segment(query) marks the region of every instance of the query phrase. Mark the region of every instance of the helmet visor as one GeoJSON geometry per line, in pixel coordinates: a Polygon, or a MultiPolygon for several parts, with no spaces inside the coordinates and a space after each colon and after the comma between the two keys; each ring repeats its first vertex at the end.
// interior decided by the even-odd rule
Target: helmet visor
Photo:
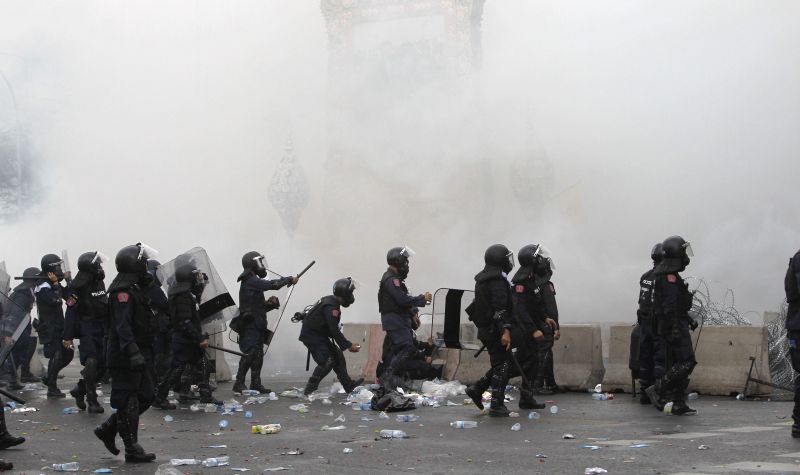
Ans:
{"type": "Polygon", "coordinates": [[[683,246],[684,249],[687,256],[690,257],[694,257],[694,255],[692,247],[690,243],[688,242],[686,242],[683,246]]]}
{"type": "Polygon", "coordinates": [[[262,269],[266,270],[268,267],[267,262],[264,255],[259,255],[252,258],[255,264],[256,269],[262,269]]]}
{"type": "Polygon", "coordinates": [[[143,243],[138,243],[139,249],[140,247],[140,252],[138,258],[140,260],[147,260],[156,258],[160,254],[157,250],[143,243]]]}
{"type": "Polygon", "coordinates": [[[533,257],[541,256],[548,260],[551,270],[555,270],[556,267],[554,263],[552,253],[549,249],[542,245],[538,245],[533,257]]]}
{"type": "Polygon", "coordinates": [[[515,265],[514,253],[510,251],[509,252],[506,256],[506,257],[508,261],[508,265],[510,269],[513,269],[515,265]]]}
{"type": "Polygon", "coordinates": [[[101,266],[109,262],[109,257],[104,254],[98,251],[97,251],[91,262],[92,264],[101,266]]]}
{"type": "Polygon", "coordinates": [[[401,255],[406,257],[407,258],[411,258],[415,256],[416,254],[414,250],[407,246],[404,246],[400,253],[401,255]]]}
{"type": "Polygon", "coordinates": [[[363,286],[360,282],[355,279],[351,277],[347,277],[350,282],[350,290],[353,291],[360,289],[363,286]]]}

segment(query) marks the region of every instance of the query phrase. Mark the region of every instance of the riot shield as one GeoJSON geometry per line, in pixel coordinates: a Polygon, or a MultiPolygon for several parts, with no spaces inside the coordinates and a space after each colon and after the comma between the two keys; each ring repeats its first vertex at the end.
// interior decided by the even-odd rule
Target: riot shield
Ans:
{"type": "Polygon", "coordinates": [[[449,348],[468,350],[477,350],[482,347],[477,337],[477,329],[472,325],[462,325],[462,323],[469,323],[467,308],[474,299],[474,290],[441,288],[434,291],[431,312],[431,332],[439,345],[449,348]]]}
{"type": "Polygon", "coordinates": [[[225,323],[235,317],[236,307],[235,303],[204,249],[200,247],[196,247],[161,265],[157,271],[157,276],[168,294],[171,287],[175,285],[175,272],[178,267],[187,264],[191,264],[208,276],[208,280],[201,296],[199,311],[204,333],[205,332],[211,335],[224,332],[227,327],[225,323]]]}
{"type": "Polygon", "coordinates": [[[8,310],[8,305],[12,305],[11,304],[6,296],[10,295],[10,288],[11,276],[7,273],[5,261],[0,261],[0,292],[2,292],[0,295],[0,317],[4,315],[8,310]]]}

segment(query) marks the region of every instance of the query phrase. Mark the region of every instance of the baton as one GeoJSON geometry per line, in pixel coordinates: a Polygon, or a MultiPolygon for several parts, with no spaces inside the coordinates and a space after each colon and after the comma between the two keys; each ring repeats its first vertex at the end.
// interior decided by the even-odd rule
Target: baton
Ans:
{"type": "Polygon", "coordinates": [[[246,355],[240,352],[213,345],[208,345],[208,348],[232,354],[241,357],[245,357],[246,355]]]}
{"type": "MultiPolygon", "coordinates": [[[[292,295],[295,286],[293,284],[289,290],[287,297],[275,326],[274,330],[272,330],[272,335],[267,343],[267,350],[263,353],[266,355],[271,345],[272,336],[276,333],[279,325],[281,321],[292,295]]],[[[312,260],[301,272],[296,275],[298,279],[310,269],[314,265],[316,261],[312,260]]]]}

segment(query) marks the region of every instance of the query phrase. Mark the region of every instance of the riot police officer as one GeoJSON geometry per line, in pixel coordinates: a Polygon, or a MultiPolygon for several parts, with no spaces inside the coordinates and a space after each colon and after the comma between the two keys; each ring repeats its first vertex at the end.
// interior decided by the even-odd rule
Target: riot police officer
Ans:
{"type": "Polygon", "coordinates": [[[265,393],[271,392],[261,384],[261,370],[263,365],[264,349],[268,337],[267,312],[280,307],[277,297],[265,298],[264,293],[268,291],[277,290],[285,286],[296,284],[299,279],[291,276],[273,280],[265,279],[267,272],[265,258],[260,252],[252,251],[245,254],[242,258],[243,271],[237,279],[241,284],[239,296],[240,308],[240,317],[243,323],[239,336],[239,347],[241,352],[247,355],[240,360],[233,391],[239,393],[246,388],[244,383],[247,372],[251,371],[250,382],[250,389],[265,393]]]}
{"type": "MultiPolygon", "coordinates": [[[[1,450],[19,445],[25,442],[26,438],[12,436],[8,431],[5,418],[4,411],[0,411],[0,450],[1,450]]],[[[10,470],[13,469],[13,464],[0,459],[0,471],[10,470]]]]}
{"type": "Polygon", "coordinates": [[[71,362],[74,356],[74,350],[63,346],[62,339],[64,328],[64,321],[63,298],[66,292],[65,288],[61,283],[66,277],[62,259],[54,254],[47,254],[41,258],[42,275],[46,281],[38,285],[35,290],[39,324],[37,329],[43,348],[44,356],[49,359],[46,376],[44,381],[48,388],[47,398],[64,398],[65,394],[58,389],[57,380],[59,372],[71,362]]]}
{"type": "Polygon", "coordinates": [[[487,249],[484,256],[485,268],[475,276],[475,299],[469,317],[478,328],[478,337],[489,354],[491,367],[482,380],[468,388],[467,393],[479,408],[483,408],[481,397],[482,392],[478,386],[488,382],[491,389],[491,402],[489,415],[493,417],[507,417],[511,414],[505,404],[505,388],[512,370],[510,355],[512,344],[512,330],[519,329],[515,324],[512,312],[512,295],[507,276],[514,266],[513,254],[504,244],[494,244],[487,249]]]}
{"type": "Polygon", "coordinates": [[[117,431],[125,445],[125,460],[132,463],[149,462],[155,460],[155,454],[145,452],[138,442],[139,416],[150,407],[154,396],[154,384],[146,367],[152,363],[152,355],[154,316],[147,304],[146,291],[155,283],[147,271],[147,259],[156,257],[156,252],[142,243],[123,247],[117,254],[115,261],[118,274],[107,290],[110,304],[110,320],[108,344],[106,357],[108,369],[112,376],[111,406],[117,410],[100,426],[95,429],[95,434],[105,445],[107,449],[116,455],[119,451],[114,443],[117,431]]]}
{"type": "Polygon", "coordinates": [[[323,297],[314,307],[302,321],[302,326],[299,339],[308,349],[311,356],[317,365],[308,381],[303,394],[308,395],[317,390],[322,379],[332,371],[336,374],[344,389],[348,393],[363,382],[363,377],[355,382],[348,374],[343,350],[358,352],[361,346],[351,342],[342,334],[340,326],[341,314],[341,307],[349,307],[355,300],[354,292],[356,288],[355,282],[351,277],[336,280],[333,286],[333,294],[323,297]]]}
{"type": "MultiPolygon", "coordinates": [[[[658,243],[652,248],[651,257],[654,266],[642,275],[639,281],[640,287],[637,314],[637,323],[639,327],[639,347],[638,370],[641,388],[647,388],[653,384],[654,348],[653,301],[654,273],[663,256],[662,243],[658,243]]],[[[646,392],[640,391],[640,404],[651,404],[646,392]]]]}
{"type": "Polygon", "coordinates": [[[654,302],[653,311],[656,330],[653,379],[654,383],[645,390],[653,405],[662,410],[667,402],[673,402],[672,415],[693,415],[697,412],[685,403],[685,391],[689,383],[689,377],[696,364],[690,332],[696,325],[689,315],[693,298],[685,282],[679,273],[686,269],[693,254],[690,244],[679,236],[673,236],[666,239],[662,244],[663,259],[656,268],[653,295],[654,302]]]}
{"type": "MultiPolygon", "coordinates": [[[[157,271],[161,264],[157,259],[149,259],[148,264],[148,272],[153,278],[155,282],[148,293],[151,308],[155,313],[157,328],[154,346],[154,382],[160,383],[166,379],[171,367],[172,343],[172,329],[170,320],[168,299],[157,276],[157,271]]],[[[175,409],[175,406],[167,401],[157,401],[156,406],[165,409],[175,409]]]]}
{"type": "Polygon", "coordinates": [[[24,280],[14,288],[9,297],[11,302],[3,309],[4,313],[3,317],[0,321],[0,335],[3,339],[2,346],[13,345],[12,353],[6,360],[2,369],[2,378],[13,391],[22,387],[17,380],[16,370],[18,365],[21,366],[24,358],[28,352],[27,346],[30,342],[31,327],[30,322],[30,314],[35,302],[34,288],[42,281],[35,279],[42,274],[38,268],[33,267],[25,270],[23,274],[24,280]],[[15,345],[12,337],[17,329],[23,323],[26,327],[20,335],[15,345]],[[20,354],[15,352],[20,346],[20,354]]]}
{"type": "Polygon", "coordinates": [[[416,351],[415,339],[413,327],[413,317],[417,312],[417,308],[425,306],[432,301],[432,296],[429,292],[416,296],[410,296],[405,281],[410,270],[410,264],[409,259],[415,254],[409,247],[394,247],[388,251],[387,258],[388,268],[381,279],[378,295],[379,310],[381,314],[382,327],[392,347],[392,357],[382,375],[380,381],[383,387],[388,390],[395,390],[401,383],[399,375],[406,362],[416,351]]]}
{"type": "Polygon", "coordinates": [[[172,337],[172,365],[167,377],[159,383],[156,399],[156,407],[169,408],[164,406],[170,388],[179,385],[185,368],[189,365],[199,364],[202,377],[198,385],[200,396],[200,402],[221,405],[222,402],[213,398],[209,382],[210,371],[208,359],[205,352],[209,344],[209,335],[202,333],[202,327],[198,308],[201,296],[208,278],[204,273],[200,272],[194,264],[183,264],[176,269],[175,274],[176,283],[169,288],[169,304],[171,317],[172,337]]]}
{"type": "MultiPolygon", "coordinates": [[[[791,363],[795,372],[800,372],[800,321],[800,250],[790,259],[784,283],[786,296],[788,307],[785,325],[787,332],[787,337],[789,342],[791,363]]],[[[794,421],[791,433],[793,438],[800,438],[800,378],[795,377],[794,396],[794,403],[792,416],[794,421]]]]}
{"type": "Polygon", "coordinates": [[[104,356],[106,335],[108,327],[108,300],[104,282],[105,274],[102,265],[109,260],[101,253],[96,251],[82,254],[78,260],[78,272],[67,288],[67,308],[63,336],[64,349],[74,349],[73,340],[76,336],[80,339],[79,353],[80,361],[83,366],[82,377],[69,393],[75,398],[77,407],[83,410],[87,409],[91,413],[103,413],[104,409],[98,402],[96,390],[97,382],[100,381],[105,370],[105,361],[104,356]]]}

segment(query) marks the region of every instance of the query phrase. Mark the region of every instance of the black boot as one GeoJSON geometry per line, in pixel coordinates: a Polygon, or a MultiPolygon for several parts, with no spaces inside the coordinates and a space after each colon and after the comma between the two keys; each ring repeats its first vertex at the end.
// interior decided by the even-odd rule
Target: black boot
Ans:
{"type": "Polygon", "coordinates": [[[15,446],[19,445],[25,442],[25,438],[21,437],[15,437],[10,434],[7,429],[4,413],[0,413],[0,449],[4,449],[15,446]]]}
{"type": "Polygon", "coordinates": [[[20,368],[20,381],[23,383],[35,383],[41,381],[31,373],[29,365],[22,365],[20,368]]]}
{"type": "Polygon", "coordinates": [[[99,372],[98,368],[99,364],[96,358],[88,358],[84,370],[84,384],[89,413],[98,414],[104,413],[104,409],[97,399],[97,394],[96,390],[97,384],[97,376],[99,372]]]}
{"type": "MultiPolygon", "coordinates": [[[[329,357],[324,363],[315,367],[304,389],[304,395],[308,396],[317,390],[323,378],[327,376],[333,368],[333,358],[329,357]]],[[[255,379],[254,372],[251,376],[251,380],[255,379]]]]}
{"type": "Polygon", "coordinates": [[[107,449],[114,455],[118,455],[120,452],[115,443],[115,439],[117,434],[117,420],[118,416],[116,413],[111,415],[108,419],[94,430],[94,434],[102,441],[107,449]]]}
{"type": "Polygon", "coordinates": [[[272,390],[263,386],[261,382],[261,371],[263,364],[263,359],[264,357],[263,350],[256,352],[251,365],[250,385],[250,389],[258,391],[263,394],[267,394],[273,391],[272,390]]]}
{"type": "Polygon", "coordinates": [[[61,363],[62,355],[62,351],[57,351],[53,357],[48,362],[47,374],[45,379],[45,383],[48,389],[47,394],[47,398],[63,398],[67,396],[58,388],[57,383],[58,373],[62,367],[61,363]]]}
{"type": "Polygon", "coordinates": [[[484,409],[482,398],[483,394],[490,386],[491,378],[488,372],[487,375],[485,375],[480,379],[472,385],[468,386],[465,391],[468,396],[470,397],[473,402],[480,410],[484,409]]]}
{"type": "Polygon", "coordinates": [[[344,382],[342,382],[342,384],[344,389],[347,394],[351,393],[355,388],[363,385],[364,379],[365,378],[360,378],[356,380],[349,379],[351,380],[344,382]]]}
{"type": "Polygon", "coordinates": [[[207,384],[201,384],[199,388],[200,399],[200,403],[207,404],[214,404],[218,406],[223,405],[223,402],[214,398],[212,392],[207,384]]]}
{"type": "Polygon", "coordinates": [[[234,393],[241,394],[241,392],[247,389],[247,386],[245,384],[245,378],[250,367],[252,360],[251,356],[249,354],[245,356],[240,358],[239,366],[237,372],[235,382],[232,390],[234,393]]]}
{"type": "Polygon", "coordinates": [[[673,393],[673,402],[672,415],[693,415],[697,414],[697,411],[687,405],[685,400],[686,396],[686,390],[690,381],[687,379],[678,384],[673,393]]]}
{"type": "Polygon", "coordinates": [[[155,455],[147,453],[144,450],[138,443],[138,436],[139,414],[138,400],[134,396],[129,399],[126,407],[122,410],[118,411],[118,430],[125,446],[125,461],[128,463],[148,463],[155,460],[155,455]]]}
{"type": "Polygon", "coordinates": [[[547,406],[543,403],[540,403],[534,398],[532,393],[532,389],[528,389],[522,388],[520,392],[519,409],[543,409],[547,406]]]}
{"type": "Polygon", "coordinates": [[[640,385],[639,400],[640,404],[644,405],[648,405],[653,404],[646,392],[645,389],[652,385],[649,381],[643,380],[638,381],[640,385]]]}
{"type": "Polygon", "coordinates": [[[86,411],[87,407],[85,399],[86,395],[85,382],[82,378],[76,384],[70,391],[70,395],[75,399],[75,403],[78,408],[86,411]]]}
{"type": "Polygon", "coordinates": [[[791,436],[794,438],[800,438],[800,425],[796,424],[795,422],[792,426],[791,431],[791,436]]]}
{"type": "Polygon", "coordinates": [[[4,460],[0,459],[0,471],[5,471],[14,469],[13,468],[13,464],[4,460]]]}
{"type": "Polygon", "coordinates": [[[491,400],[489,412],[489,417],[509,417],[510,412],[505,405],[505,388],[507,381],[507,377],[509,370],[509,363],[507,361],[502,364],[494,368],[491,383],[491,400]]]}

